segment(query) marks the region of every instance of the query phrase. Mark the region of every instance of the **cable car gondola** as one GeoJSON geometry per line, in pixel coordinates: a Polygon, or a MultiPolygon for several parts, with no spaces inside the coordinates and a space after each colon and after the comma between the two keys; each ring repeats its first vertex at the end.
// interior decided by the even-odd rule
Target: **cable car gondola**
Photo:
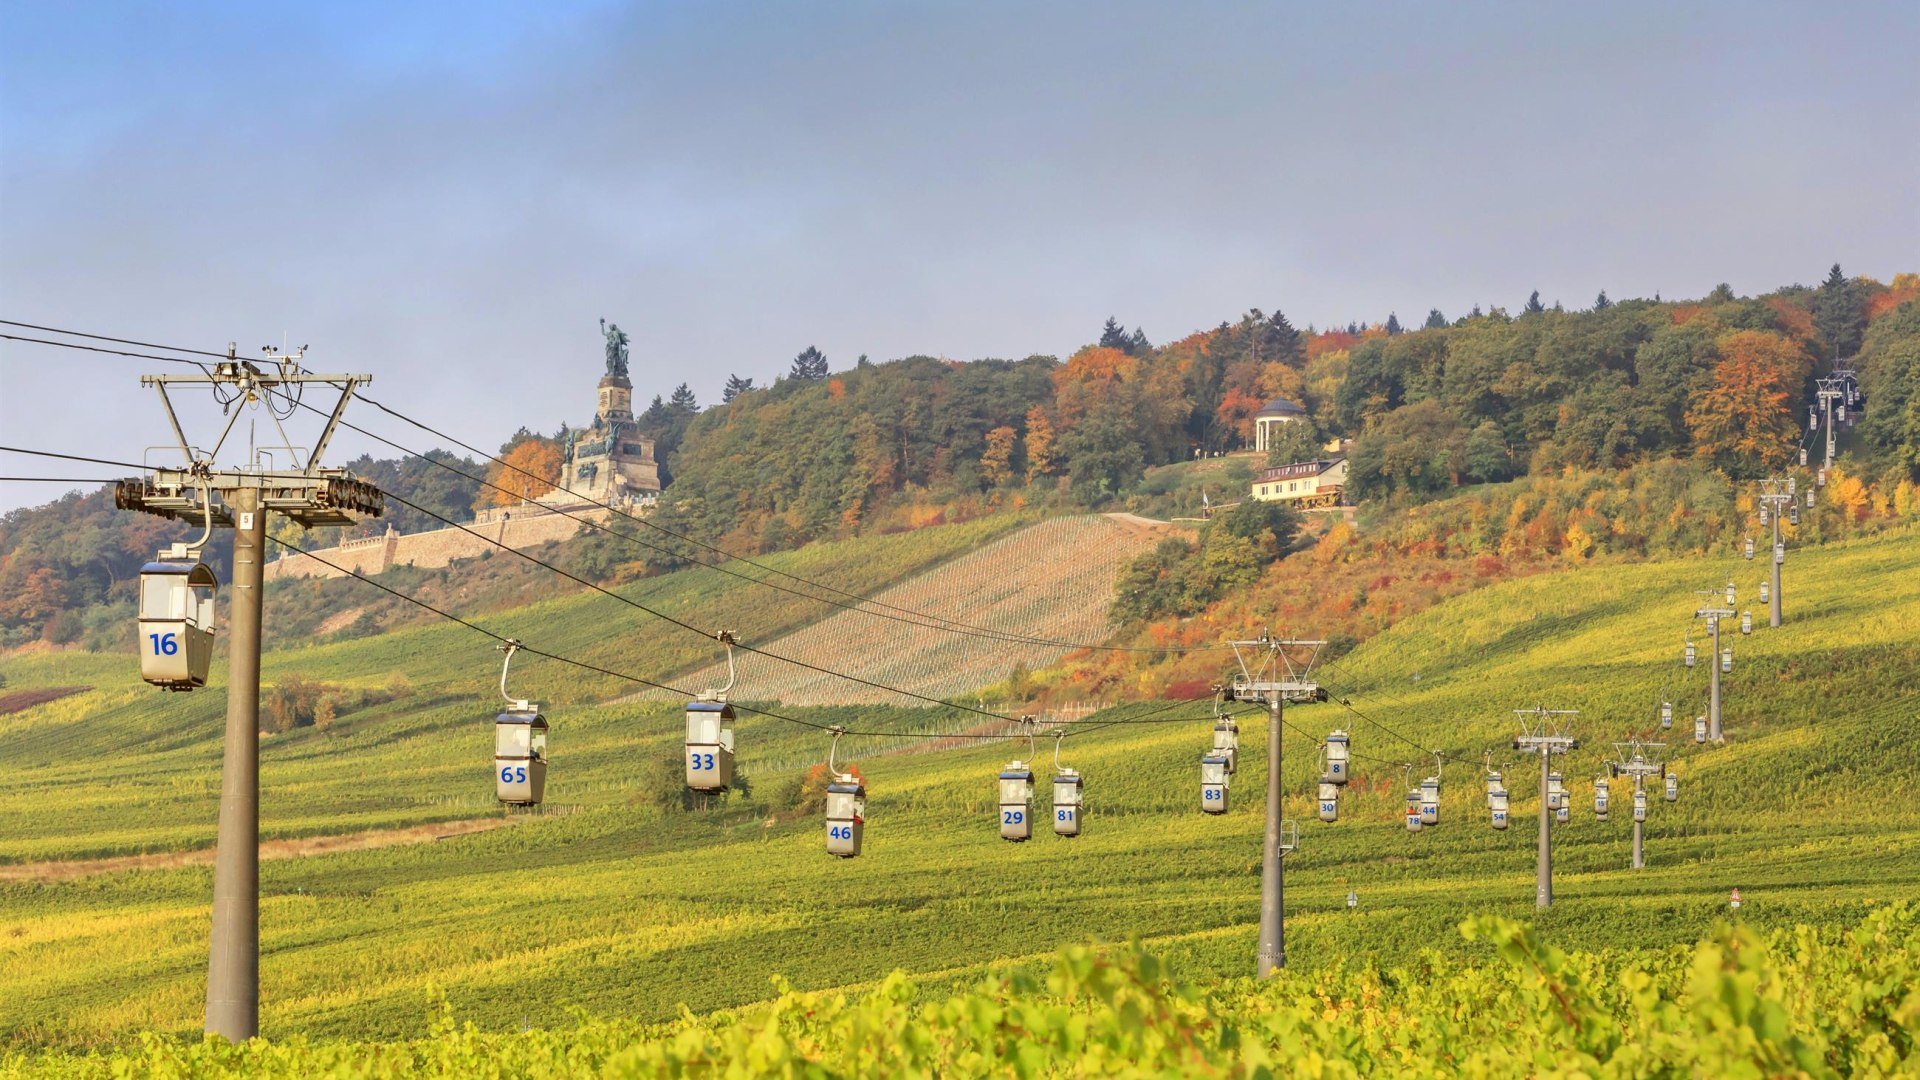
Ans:
{"type": "Polygon", "coordinates": [[[1201,758],[1201,809],[1208,814],[1224,814],[1228,808],[1228,802],[1230,773],[1228,759],[1209,753],[1201,758]]]}
{"type": "Polygon", "coordinates": [[[828,764],[828,772],[831,779],[827,789],[825,812],[827,828],[827,852],[842,859],[860,856],[863,842],[866,793],[863,780],[855,771],[841,772],[837,771],[837,745],[839,737],[845,733],[845,728],[836,726],[828,764]]]}
{"type": "Polygon", "coordinates": [[[497,800],[504,805],[532,806],[542,802],[547,769],[546,752],[548,725],[537,704],[524,699],[513,699],[506,690],[512,656],[521,647],[518,641],[509,639],[498,647],[505,653],[500,688],[508,707],[496,716],[494,767],[497,800]]]}
{"type": "Polygon", "coordinates": [[[211,662],[215,633],[217,577],[198,556],[211,534],[210,491],[202,486],[203,533],[194,543],[173,543],[140,569],[137,611],[138,643],[142,679],[169,691],[188,691],[205,685],[211,662]]]}
{"type": "Polygon", "coordinates": [[[1350,737],[1346,731],[1336,729],[1329,734],[1326,740],[1323,753],[1324,761],[1323,780],[1338,785],[1348,784],[1350,773],[1350,737]]]}
{"type": "Polygon", "coordinates": [[[140,570],[138,619],[142,680],[168,690],[188,691],[205,685],[213,653],[217,580],[211,568],[197,561],[156,561],[145,564],[140,570]]]}
{"type": "Polygon", "coordinates": [[[1056,733],[1055,771],[1052,787],[1052,804],[1055,834],[1064,837],[1074,837],[1080,835],[1083,804],[1083,782],[1077,771],[1060,763],[1060,746],[1066,732],[1056,733]]]}
{"type": "Polygon", "coordinates": [[[690,790],[710,792],[726,790],[731,787],[735,763],[734,709],[726,699],[736,680],[733,650],[734,638],[730,631],[722,631],[715,635],[727,651],[728,683],[721,688],[704,693],[685,707],[685,783],[690,790]]]}
{"type": "Polygon", "coordinates": [[[1028,726],[1029,759],[1012,761],[997,774],[1000,837],[1011,842],[1024,842],[1031,837],[1031,815],[1033,784],[1033,773],[1030,764],[1033,758],[1032,729],[1032,717],[1023,717],[1021,722],[1028,726]]]}

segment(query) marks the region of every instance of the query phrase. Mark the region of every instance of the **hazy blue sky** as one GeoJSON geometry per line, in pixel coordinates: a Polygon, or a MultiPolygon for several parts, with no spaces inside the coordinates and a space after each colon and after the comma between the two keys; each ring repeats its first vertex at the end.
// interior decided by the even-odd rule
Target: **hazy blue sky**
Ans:
{"type": "MultiPolygon", "coordinates": [[[[843,367],[857,357],[1066,355],[1112,314],[1163,342],[1258,306],[1318,325],[1521,303],[1529,290],[1582,307],[1596,294],[1698,296],[1723,279],[1742,292],[1817,280],[1831,262],[1884,279],[1920,262],[1920,4],[1238,5],[1059,4],[159,3],[92,6],[0,0],[0,317],[205,347],[310,342],[314,368],[375,372],[374,394],[489,446],[523,423],[544,430],[590,416],[603,315],[630,330],[641,400],[684,380],[710,402],[729,371],[768,381],[809,343],[843,367]]],[[[137,364],[0,341],[0,422],[8,442],[135,458],[167,431],[137,364]]],[[[0,474],[106,475],[0,455],[0,474]]],[[[47,486],[6,484],[0,509],[50,497],[47,486]]]]}

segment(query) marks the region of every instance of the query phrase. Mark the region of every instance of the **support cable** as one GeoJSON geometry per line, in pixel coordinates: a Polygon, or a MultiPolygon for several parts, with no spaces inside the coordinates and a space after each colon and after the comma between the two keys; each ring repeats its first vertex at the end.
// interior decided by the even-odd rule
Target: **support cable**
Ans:
{"type": "MultiPolygon", "coordinates": [[[[797,575],[734,553],[564,488],[555,488],[587,505],[627,519],[691,545],[710,551],[724,559],[741,562],[771,574],[850,599],[854,603],[848,604],[788,589],[783,590],[820,602],[881,617],[891,617],[862,605],[867,605],[936,621],[932,623],[915,623],[911,620],[902,620],[931,629],[1014,642],[1077,650],[1135,653],[1180,654],[1223,650],[1225,646],[1209,645],[1180,647],[1104,645],[1014,634],[892,604],[797,575]]],[[[531,479],[546,483],[543,477],[427,425],[361,393],[356,399],[427,433],[531,479]]],[[[67,342],[0,334],[1,337],[47,345],[178,363],[195,363],[181,358],[98,348],[67,342]]],[[[158,345],[3,320],[0,324],[23,326],[60,333],[176,351],[218,356],[226,360],[226,355],[178,347],[158,345]]],[[[593,523],[604,531],[668,556],[719,569],[716,564],[702,562],[685,552],[649,545],[630,534],[610,530],[593,523]]],[[[430,460],[426,455],[410,450],[345,421],[340,421],[342,426],[415,457],[430,460]]],[[[776,588],[782,588],[762,579],[734,573],[746,580],[776,588]]],[[[544,509],[576,517],[562,509],[529,499],[544,509]]],[[[453,469],[458,475],[477,480],[469,474],[453,469]]],[[[451,469],[445,462],[434,462],[451,469]]]]}

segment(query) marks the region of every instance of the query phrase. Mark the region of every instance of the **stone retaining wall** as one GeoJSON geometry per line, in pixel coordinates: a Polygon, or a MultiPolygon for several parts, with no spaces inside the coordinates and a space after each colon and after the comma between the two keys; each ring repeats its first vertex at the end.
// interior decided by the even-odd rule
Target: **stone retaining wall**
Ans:
{"type": "Polygon", "coordinates": [[[455,560],[476,557],[496,547],[490,540],[515,549],[531,548],[547,542],[569,539],[581,526],[581,519],[604,521],[610,515],[605,510],[593,507],[571,508],[564,514],[535,507],[501,513],[499,520],[469,526],[470,531],[452,527],[404,536],[390,531],[385,536],[351,539],[335,547],[315,551],[316,559],[290,552],[266,565],[263,575],[267,581],[290,578],[327,578],[343,576],[343,571],[372,576],[394,566],[409,565],[422,568],[441,568],[455,560]],[[336,566],[324,565],[319,558],[336,566]]]}

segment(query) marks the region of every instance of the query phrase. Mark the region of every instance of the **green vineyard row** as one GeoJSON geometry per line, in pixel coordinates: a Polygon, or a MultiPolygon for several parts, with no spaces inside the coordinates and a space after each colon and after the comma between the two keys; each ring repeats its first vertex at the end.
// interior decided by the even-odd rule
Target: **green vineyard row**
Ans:
{"type": "Polygon", "coordinates": [[[1464,962],[1429,953],[1408,968],[1347,967],[1198,986],[1177,981],[1162,961],[1138,947],[1069,947],[1059,953],[1047,978],[1003,975],[933,1000],[899,971],[864,993],[783,991],[769,1004],[653,1025],[583,1016],[571,1028],[492,1035],[458,1022],[443,1002],[426,1038],[404,1041],[186,1041],[150,1034],[126,1049],[91,1055],[16,1055],[0,1062],[0,1075],[43,1078],[146,1077],[700,1077],[1017,1076],[1419,1077],[1920,1076],[1920,912],[1898,903],[1876,909],[1854,926],[1822,929],[1800,925],[1761,935],[1744,926],[1721,924],[1693,947],[1565,953],[1526,925],[1490,915],[1469,919],[1459,929],[1481,954],[1464,962]]]}

